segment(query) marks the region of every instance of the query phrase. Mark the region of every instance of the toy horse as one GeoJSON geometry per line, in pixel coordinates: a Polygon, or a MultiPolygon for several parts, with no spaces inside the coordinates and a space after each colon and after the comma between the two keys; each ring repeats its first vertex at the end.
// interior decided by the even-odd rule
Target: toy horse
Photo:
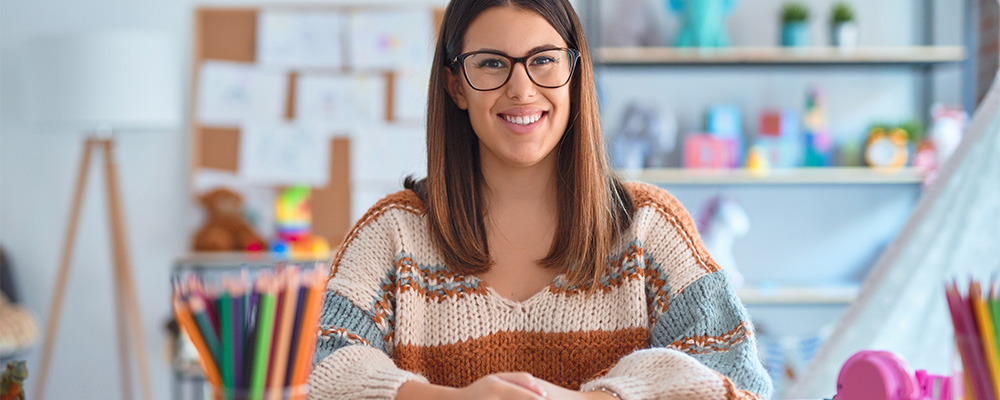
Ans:
{"type": "Polygon", "coordinates": [[[724,270],[728,273],[734,288],[740,288],[744,280],[740,272],[733,254],[733,243],[737,237],[745,236],[748,232],[750,227],[750,221],[746,212],[735,200],[721,197],[714,197],[707,204],[699,222],[698,230],[709,253],[714,261],[724,270]]]}
{"type": "Polygon", "coordinates": [[[677,47],[725,47],[729,45],[729,40],[724,28],[724,16],[732,10],[735,0],[669,0],[669,7],[681,15],[683,20],[681,31],[676,41],[677,47]]]}

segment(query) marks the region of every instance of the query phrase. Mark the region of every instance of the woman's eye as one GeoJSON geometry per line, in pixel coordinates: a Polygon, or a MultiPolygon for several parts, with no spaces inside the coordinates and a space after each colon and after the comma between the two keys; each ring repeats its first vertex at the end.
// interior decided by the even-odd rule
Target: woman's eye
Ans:
{"type": "Polygon", "coordinates": [[[483,68],[496,69],[505,68],[504,63],[499,59],[486,59],[480,61],[476,64],[478,68],[483,68]]]}
{"type": "Polygon", "coordinates": [[[534,65],[543,65],[551,63],[555,63],[556,61],[555,59],[551,57],[546,56],[544,57],[539,57],[532,59],[531,64],[534,65]]]}

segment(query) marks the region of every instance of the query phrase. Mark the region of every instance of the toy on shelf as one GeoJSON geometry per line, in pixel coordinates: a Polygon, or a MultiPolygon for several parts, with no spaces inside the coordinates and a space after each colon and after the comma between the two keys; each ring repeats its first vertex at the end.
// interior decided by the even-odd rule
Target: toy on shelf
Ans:
{"type": "Polygon", "coordinates": [[[730,147],[727,152],[732,158],[727,166],[733,168],[739,167],[743,162],[743,133],[739,108],[734,105],[717,105],[710,108],[707,116],[706,127],[708,132],[714,137],[723,141],[724,144],[730,147]]]}
{"type": "Polygon", "coordinates": [[[311,234],[311,189],[307,186],[292,186],[282,190],[277,199],[275,205],[276,239],[272,242],[270,250],[276,256],[280,258],[324,258],[328,256],[330,251],[329,242],[323,237],[311,234]]]}
{"type": "Polygon", "coordinates": [[[628,105],[623,113],[622,120],[617,132],[610,140],[610,148],[613,167],[620,169],[661,168],[667,166],[667,157],[674,149],[676,145],[677,124],[676,119],[672,113],[660,111],[634,102],[628,105]]]}
{"type": "Polygon", "coordinates": [[[895,170],[905,166],[909,156],[909,152],[907,144],[908,140],[908,135],[906,131],[899,127],[886,128],[882,127],[875,127],[870,131],[865,145],[864,156],[867,165],[876,168],[891,170],[895,170]]]}
{"type": "Polygon", "coordinates": [[[834,398],[838,400],[950,400],[954,398],[949,377],[928,374],[925,370],[911,371],[905,361],[890,352],[865,350],[852,355],[842,367],[837,378],[837,392],[834,398]]]}
{"type": "Polygon", "coordinates": [[[735,146],[730,139],[721,139],[706,133],[697,133],[686,136],[684,150],[684,167],[692,169],[724,169],[732,167],[735,156],[732,152],[735,146]]]}
{"type": "Polygon", "coordinates": [[[758,177],[765,177],[770,171],[770,165],[768,158],[767,150],[763,147],[759,145],[754,145],[748,151],[746,166],[751,175],[758,177]]]}
{"type": "Polygon", "coordinates": [[[831,165],[832,151],[832,143],[827,126],[826,114],[821,92],[815,87],[810,89],[807,96],[804,120],[804,154],[803,165],[809,167],[825,167],[831,165]]]}
{"type": "Polygon", "coordinates": [[[194,251],[258,251],[263,249],[264,241],[250,226],[244,218],[242,197],[234,191],[223,188],[219,188],[202,195],[199,199],[206,212],[206,218],[205,222],[195,235],[192,245],[194,251]]]}
{"type": "Polygon", "coordinates": [[[922,142],[925,147],[930,147],[933,151],[934,157],[933,170],[945,163],[955,151],[961,141],[967,123],[968,117],[964,110],[958,107],[950,107],[939,104],[935,104],[931,111],[933,120],[929,133],[929,138],[922,142]]]}
{"type": "Polygon", "coordinates": [[[766,110],[760,114],[758,129],[758,135],[754,145],[766,154],[769,165],[776,168],[791,168],[798,167],[802,159],[803,145],[799,115],[795,111],[786,109],[784,110],[766,110]]]}
{"type": "Polygon", "coordinates": [[[677,47],[690,47],[713,48],[729,46],[729,38],[725,31],[724,18],[734,8],[735,0],[669,0],[669,7],[680,15],[682,20],[682,28],[676,40],[677,47]]]}
{"type": "Polygon", "coordinates": [[[750,226],[749,216],[740,204],[733,199],[720,196],[716,196],[707,202],[700,217],[698,229],[706,248],[713,259],[729,276],[734,288],[738,289],[743,286],[744,279],[738,267],[733,251],[733,244],[736,238],[744,236],[748,233],[750,226]]]}

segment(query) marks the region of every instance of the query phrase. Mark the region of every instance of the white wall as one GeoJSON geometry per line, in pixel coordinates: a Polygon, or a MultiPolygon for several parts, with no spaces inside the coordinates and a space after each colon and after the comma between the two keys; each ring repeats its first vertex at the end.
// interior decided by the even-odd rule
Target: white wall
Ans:
{"type": "MultiPolygon", "coordinates": [[[[0,241],[13,262],[24,305],[36,315],[43,331],[54,287],[63,238],[65,234],[75,176],[81,153],[81,136],[75,132],[37,132],[23,119],[23,56],[27,42],[39,35],[56,32],[84,32],[104,28],[147,28],[172,35],[186,48],[183,59],[176,61],[188,70],[192,10],[196,0],[153,1],[149,0],[5,0],[0,3],[0,241]]],[[[188,133],[182,128],[172,133],[121,134],[118,138],[118,158],[130,247],[155,399],[169,399],[169,376],[163,325],[170,316],[168,278],[173,258],[187,249],[189,222],[197,212],[187,195],[188,133]]],[[[91,167],[91,174],[59,327],[47,393],[48,399],[78,399],[119,398],[120,389],[112,296],[109,235],[102,177],[96,164],[91,167]]],[[[907,0],[865,2],[865,10],[899,16],[902,32],[913,32],[908,18],[913,9],[907,0]]],[[[893,35],[894,18],[878,16],[882,24],[863,33],[862,42],[870,45],[880,34],[893,35]]],[[[29,399],[39,370],[41,342],[25,356],[31,374],[27,383],[29,399]]],[[[750,23],[733,23],[732,32],[771,38],[774,33],[750,23]]],[[[707,91],[691,86],[671,90],[696,96],[714,96],[731,91],[727,85],[707,91]]],[[[777,89],[769,93],[778,99],[801,99],[801,88],[777,89]]],[[[753,87],[766,88],[773,80],[752,75],[725,78],[754,80],[753,87]]],[[[704,194],[688,194],[689,207],[696,211],[704,194]]],[[[738,2],[740,11],[758,6],[758,0],[738,2]]],[[[844,92],[845,97],[863,97],[868,89],[860,86],[856,93],[844,92]]],[[[643,79],[642,71],[621,78],[625,82],[643,79]]],[[[211,4],[257,4],[252,1],[228,0],[211,4]]],[[[409,0],[414,2],[440,4],[444,0],[409,0]]],[[[774,196],[776,204],[794,201],[774,196]]],[[[187,92],[188,82],[179,82],[187,92]]]]}

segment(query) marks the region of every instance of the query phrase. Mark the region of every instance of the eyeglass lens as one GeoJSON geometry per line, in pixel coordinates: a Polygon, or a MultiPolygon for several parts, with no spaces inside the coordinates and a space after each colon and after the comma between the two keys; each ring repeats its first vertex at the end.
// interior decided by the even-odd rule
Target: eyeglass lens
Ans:
{"type": "MultiPolygon", "coordinates": [[[[574,61],[570,52],[563,49],[554,49],[540,52],[530,57],[525,63],[526,70],[530,79],[537,85],[550,88],[562,86],[568,82],[572,73],[574,61]]],[[[470,84],[478,90],[491,90],[499,88],[508,80],[512,67],[510,59],[497,54],[484,52],[471,53],[466,59],[463,66],[470,84]]]]}

